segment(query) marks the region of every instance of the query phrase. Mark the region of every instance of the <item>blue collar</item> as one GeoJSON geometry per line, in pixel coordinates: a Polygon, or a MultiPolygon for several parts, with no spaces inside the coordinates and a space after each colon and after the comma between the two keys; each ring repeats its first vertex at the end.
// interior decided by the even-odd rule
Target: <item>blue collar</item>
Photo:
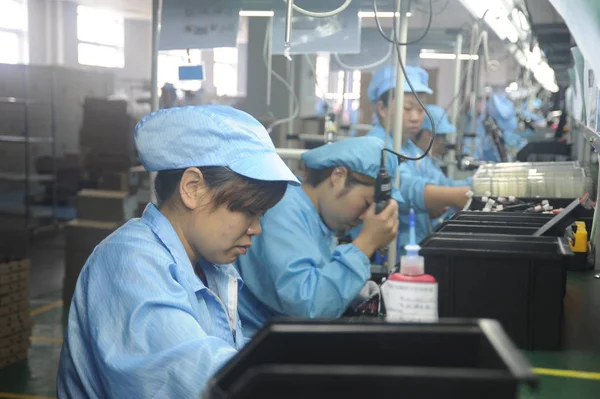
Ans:
{"type": "MultiPolygon", "coordinates": [[[[158,209],[154,204],[149,203],[144,210],[141,220],[148,225],[157,237],[168,250],[173,257],[179,270],[191,288],[196,292],[203,290],[207,288],[202,281],[196,274],[182,243],[170,222],[158,209]]],[[[230,265],[226,265],[218,266],[205,261],[199,261],[198,266],[202,265],[202,269],[206,276],[210,286],[216,279],[218,275],[226,274],[235,277],[238,281],[238,289],[242,288],[242,282],[241,278],[235,269],[230,265]]]]}

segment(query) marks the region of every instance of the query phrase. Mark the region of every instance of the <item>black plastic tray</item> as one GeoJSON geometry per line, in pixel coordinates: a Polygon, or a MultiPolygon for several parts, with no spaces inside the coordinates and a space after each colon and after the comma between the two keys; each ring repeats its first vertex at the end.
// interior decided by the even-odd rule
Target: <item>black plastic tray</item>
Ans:
{"type": "Polygon", "coordinates": [[[523,349],[540,350],[560,349],[563,302],[566,286],[566,269],[573,255],[565,238],[485,234],[435,233],[423,240],[421,253],[425,258],[426,271],[437,279],[439,286],[439,317],[460,317],[491,318],[499,320],[516,344],[523,349]]]}
{"type": "Polygon", "coordinates": [[[526,383],[535,388],[538,379],[532,373],[528,364],[497,322],[492,320],[443,320],[438,324],[395,324],[372,320],[349,323],[342,321],[288,321],[268,325],[210,381],[207,392],[210,399],[283,398],[327,399],[332,398],[460,398],[518,398],[519,384],[526,383]]]}

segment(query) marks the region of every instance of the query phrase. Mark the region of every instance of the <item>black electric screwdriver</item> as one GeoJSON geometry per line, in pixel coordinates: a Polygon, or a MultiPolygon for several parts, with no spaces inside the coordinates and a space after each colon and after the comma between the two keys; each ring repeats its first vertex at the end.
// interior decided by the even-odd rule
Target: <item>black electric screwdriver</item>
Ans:
{"type": "Polygon", "coordinates": [[[383,152],[382,153],[382,157],[380,169],[376,179],[375,186],[375,198],[376,206],[375,213],[378,214],[386,207],[390,199],[391,199],[392,187],[391,177],[385,168],[383,152]]]}

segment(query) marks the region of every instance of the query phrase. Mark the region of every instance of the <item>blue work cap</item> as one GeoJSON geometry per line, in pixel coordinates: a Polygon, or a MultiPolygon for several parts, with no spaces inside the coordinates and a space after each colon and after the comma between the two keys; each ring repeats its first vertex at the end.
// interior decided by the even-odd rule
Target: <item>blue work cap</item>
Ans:
{"type": "MultiPolygon", "coordinates": [[[[456,132],[456,127],[450,122],[447,114],[443,108],[436,105],[426,105],[426,108],[430,114],[433,119],[435,126],[436,133],[441,135],[450,134],[456,132]]],[[[432,131],[432,126],[431,121],[426,114],[424,121],[422,125],[422,129],[432,131]]]]}
{"type": "Polygon", "coordinates": [[[276,153],[274,146],[266,130],[258,121],[248,114],[228,106],[214,105],[205,105],[165,109],[154,112],[144,117],[135,127],[135,142],[139,157],[146,170],[151,171],[171,170],[205,166],[224,166],[245,177],[265,181],[284,181],[299,186],[298,180],[276,153]]]}
{"type": "MultiPolygon", "coordinates": [[[[375,104],[384,93],[396,86],[396,69],[389,65],[387,65],[377,70],[373,76],[368,88],[368,95],[371,102],[375,104]]],[[[432,94],[433,92],[428,86],[428,81],[429,77],[427,72],[422,68],[414,66],[405,66],[406,73],[416,92],[419,93],[423,93],[432,94]]],[[[408,85],[405,75],[404,84],[404,92],[411,92],[410,86],[408,85]]]]}
{"type": "MultiPolygon", "coordinates": [[[[332,167],[345,166],[351,171],[371,177],[376,179],[380,169],[381,163],[382,151],[385,145],[381,139],[375,137],[364,136],[360,137],[350,138],[324,145],[308,151],[302,154],[301,158],[308,168],[318,170],[332,167]]],[[[398,168],[398,159],[394,154],[386,153],[386,169],[391,176],[395,176],[398,168]]]]}

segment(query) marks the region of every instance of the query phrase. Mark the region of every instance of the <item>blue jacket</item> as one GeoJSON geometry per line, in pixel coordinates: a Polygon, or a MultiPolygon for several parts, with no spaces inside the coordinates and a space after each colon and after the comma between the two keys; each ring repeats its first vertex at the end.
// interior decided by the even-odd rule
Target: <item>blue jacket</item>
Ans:
{"type": "Polygon", "coordinates": [[[131,220],[102,242],[88,259],[79,277],[69,313],[68,325],[61,354],[57,384],[58,396],[62,398],[199,398],[209,380],[243,345],[244,340],[237,311],[237,295],[242,285],[239,277],[232,265],[218,266],[204,262],[201,266],[208,282],[208,287],[198,278],[181,242],[169,221],[155,206],[149,204],[141,219],[131,220]]]}
{"type": "Polygon", "coordinates": [[[327,228],[313,204],[302,188],[289,186],[282,200],[265,214],[261,221],[263,232],[260,236],[253,237],[252,246],[246,255],[239,258],[235,265],[244,282],[240,298],[239,311],[246,336],[251,337],[269,320],[276,317],[335,318],[341,316],[368,280],[370,276],[370,262],[366,255],[353,244],[338,245],[335,233],[327,228]]]}
{"type": "MultiPolygon", "coordinates": [[[[399,189],[403,201],[399,201],[399,228],[398,245],[400,250],[409,243],[409,213],[411,205],[415,211],[416,233],[417,244],[431,232],[431,225],[429,215],[429,211],[425,205],[424,192],[426,184],[435,184],[432,180],[421,175],[418,169],[415,161],[403,161],[400,165],[399,169],[400,173],[400,185],[399,189]]],[[[410,140],[402,146],[401,152],[405,155],[412,157],[420,156],[423,152],[410,140]]],[[[378,137],[385,141],[386,132],[384,128],[377,123],[366,135],[370,136],[378,137]]],[[[388,148],[392,149],[392,138],[388,136],[388,148]]]]}

